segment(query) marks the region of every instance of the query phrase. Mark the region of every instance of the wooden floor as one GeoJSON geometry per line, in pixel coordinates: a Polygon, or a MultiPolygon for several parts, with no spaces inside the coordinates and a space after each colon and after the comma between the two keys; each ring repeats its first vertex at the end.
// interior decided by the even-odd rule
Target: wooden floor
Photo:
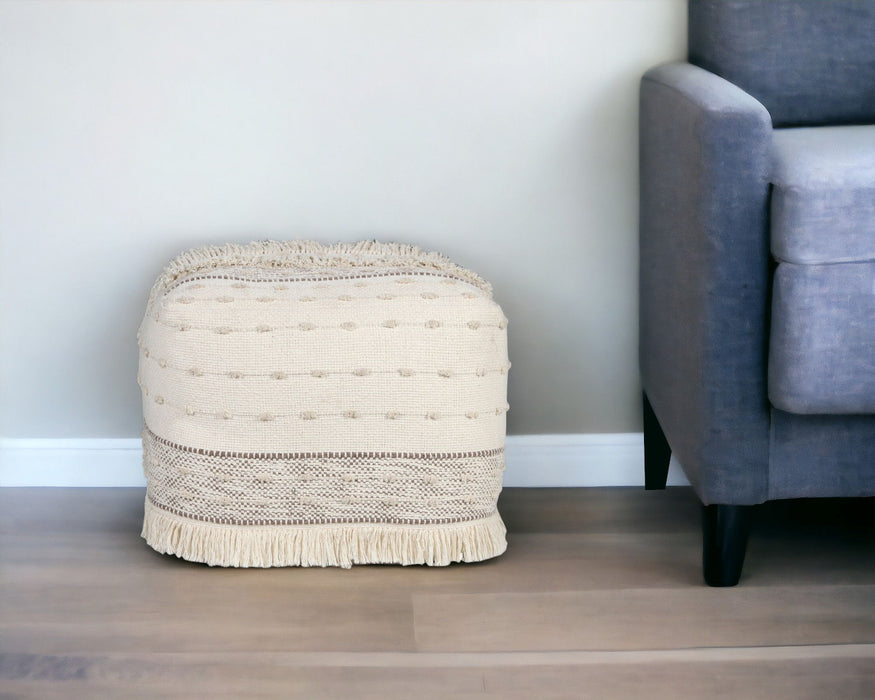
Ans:
{"type": "Polygon", "coordinates": [[[253,570],[213,569],[155,553],[139,538],[143,493],[140,489],[0,489],[0,698],[411,698],[507,698],[531,700],[559,698],[875,698],[875,517],[873,500],[771,503],[757,512],[742,583],[734,589],[708,589],[700,581],[699,505],[689,488],[659,492],[613,489],[506,489],[499,504],[509,529],[509,550],[495,561],[440,569],[389,567],[253,570]]]}

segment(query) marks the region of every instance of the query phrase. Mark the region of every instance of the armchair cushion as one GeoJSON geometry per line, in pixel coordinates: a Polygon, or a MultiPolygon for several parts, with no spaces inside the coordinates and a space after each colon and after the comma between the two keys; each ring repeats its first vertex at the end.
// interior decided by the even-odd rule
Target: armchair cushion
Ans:
{"type": "Polygon", "coordinates": [[[875,244],[875,125],[781,129],[775,131],[772,150],[771,251],[779,264],[774,277],[772,322],[770,331],[769,398],[775,407],[796,414],[875,414],[875,244]]]}
{"type": "Polygon", "coordinates": [[[771,251],[777,260],[805,265],[875,260],[875,125],[781,129],[774,132],[771,214],[771,251]]]}
{"type": "Polygon", "coordinates": [[[875,269],[875,261],[842,264],[812,265],[780,264],[775,272],[769,362],[769,399],[775,407],[796,414],[875,414],[875,269]]]}

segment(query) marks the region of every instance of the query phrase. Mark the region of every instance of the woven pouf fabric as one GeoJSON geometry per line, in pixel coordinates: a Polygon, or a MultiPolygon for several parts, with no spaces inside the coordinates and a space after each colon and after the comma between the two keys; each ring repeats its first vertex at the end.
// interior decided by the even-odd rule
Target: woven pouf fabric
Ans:
{"type": "Polygon", "coordinates": [[[505,528],[496,508],[503,477],[508,360],[505,317],[484,280],[441,255],[405,245],[370,242],[331,245],[271,241],[191,250],[171,261],[153,287],[139,334],[139,374],[145,422],[143,444],[147,490],[143,536],[156,551],[218,566],[343,566],[370,563],[445,565],[455,561],[478,561],[499,555],[506,549],[505,528]]]}

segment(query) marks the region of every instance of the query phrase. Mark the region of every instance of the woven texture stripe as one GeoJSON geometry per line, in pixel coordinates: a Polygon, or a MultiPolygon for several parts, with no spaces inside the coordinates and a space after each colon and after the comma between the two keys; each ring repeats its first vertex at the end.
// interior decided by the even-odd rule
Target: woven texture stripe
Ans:
{"type": "Polygon", "coordinates": [[[257,455],[204,454],[168,443],[147,430],[143,434],[145,460],[150,478],[147,498],[157,507],[181,516],[214,523],[246,525],[287,525],[365,522],[407,524],[449,523],[482,519],[494,514],[504,468],[503,450],[454,454],[405,454],[332,453],[257,455]]]}

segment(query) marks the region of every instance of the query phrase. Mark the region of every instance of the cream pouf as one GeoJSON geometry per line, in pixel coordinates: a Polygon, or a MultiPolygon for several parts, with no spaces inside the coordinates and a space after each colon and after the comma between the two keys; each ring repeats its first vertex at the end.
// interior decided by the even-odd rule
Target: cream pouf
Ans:
{"type": "Polygon", "coordinates": [[[486,281],[442,256],[410,246],[369,242],[325,246],[310,242],[259,242],[191,250],[172,260],[154,286],[138,336],[144,416],[144,467],[148,482],[143,537],[157,551],[212,565],[252,567],[349,565],[371,563],[446,565],[455,561],[477,561],[500,555],[506,548],[505,529],[496,507],[504,469],[507,360],[506,320],[486,281]]]}

